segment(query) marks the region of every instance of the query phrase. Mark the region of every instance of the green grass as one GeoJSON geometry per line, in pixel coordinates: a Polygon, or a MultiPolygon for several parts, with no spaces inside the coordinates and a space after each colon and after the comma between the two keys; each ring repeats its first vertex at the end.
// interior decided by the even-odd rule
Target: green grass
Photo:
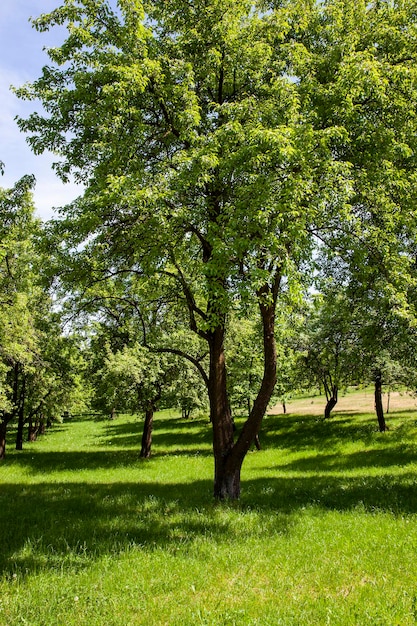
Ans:
{"type": "Polygon", "coordinates": [[[248,454],[242,473],[242,498],[238,504],[220,505],[212,502],[212,462],[209,426],[203,421],[185,422],[169,410],[156,419],[153,456],[148,462],[139,459],[141,425],[135,417],[121,416],[115,421],[75,420],[59,426],[20,453],[8,448],[8,457],[0,467],[0,624],[40,626],[105,625],[302,625],[306,624],[405,625],[417,624],[417,417],[409,411],[389,415],[390,432],[378,434],[374,415],[339,414],[330,421],[294,415],[267,416],[261,437],[264,450],[248,454]]]}

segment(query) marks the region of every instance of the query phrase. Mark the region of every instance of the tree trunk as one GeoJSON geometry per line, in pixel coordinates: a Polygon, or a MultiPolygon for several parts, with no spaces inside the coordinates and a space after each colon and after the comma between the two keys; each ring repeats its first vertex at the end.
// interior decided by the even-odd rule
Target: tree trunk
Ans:
{"type": "Polygon", "coordinates": [[[23,444],[24,422],[24,415],[25,397],[25,393],[26,381],[24,376],[22,383],[22,388],[20,396],[19,406],[18,413],[18,423],[16,439],[16,450],[23,451],[23,444]]]}
{"type": "Polygon", "coordinates": [[[24,422],[24,418],[23,414],[22,407],[19,408],[18,418],[18,422],[16,438],[16,450],[20,450],[19,451],[23,450],[23,440],[24,422]]]}
{"type": "Polygon", "coordinates": [[[7,421],[5,420],[1,422],[0,423],[0,460],[2,460],[5,458],[6,450],[6,441],[7,421]]]}
{"type": "Polygon", "coordinates": [[[338,387],[335,385],[333,385],[331,391],[331,395],[328,399],[325,409],[324,416],[325,420],[331,417],[331,412],[336,405],[338,400],[338,387]]]}
{"type": "Polygon", "coordinates": [[[229,457],[234,445],[233,423],[227,391],[226,382],[226,370],[224,350],[224,328],[220,326],[208,334],[208,338],[210,358],[210,364],[208,386],[208,393],[210,405],[210,420],[212,424],[213,438],[213,448],[215,464],[214,489],[214,497],[220,499],[237,499],[240,494],[240,464],[230,464],[229,457]]]}
{"type": "Polygon", "coordinates": [[[387,429],[385,420],[384,415],[382,399],[382,373],[378,370],[375,374],[375,408],[377,416],[379,428],[379,432],[385,432],[387,429]]]}
{"type": "Polygon", "coordinates": [[[142,458],[150,458],[151,454],[152,439],[154,408],[153,404],[149,403],[145,413],[145,419],[142,437],[142,442],[140,456],[142,458]]]}
{"type": "Polygon", "coordinates": [[[39,428],[39,433],[40,435],[44,435],[46,431],[46,419],[44,414],[42,413],[40,417],[39,428]]]}
{"type": "Polygon", "coordinates": [[[32,442],[36,441],[37,437],[37,431],[38,433],[36,422],[36,420],[34,424],[33,419],[33,417],[30,417],[30,419],[28,427],[28,442],[32,442]]]}
{"type": "Polygon", "coordinates": [[[269,287],[265,287],[263,291],[258,294],[263,330],[264,356],[264,371],[261,386],[250,413],[235,444],[233,440],[233,425],[228,400],[226,385],[226,371],[223,345],[224,331],[221,327],[210,335],[210,362],[209,391],[211,418],[213,426],[213,442],[215,465],[214,496],[219,499],[237,499],[240,495],[240,474],[243,461],[258,433],[276,382],[276,352],[274,332],[276,296],[269,287]],[[268,299],[272,294],[272,302],[268,299]]]}

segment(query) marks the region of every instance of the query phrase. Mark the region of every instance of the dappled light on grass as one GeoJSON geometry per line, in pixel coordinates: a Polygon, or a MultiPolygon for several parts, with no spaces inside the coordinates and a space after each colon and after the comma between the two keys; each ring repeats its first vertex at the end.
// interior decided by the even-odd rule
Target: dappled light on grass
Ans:
{"type": "Polygon", "coordinates": [[[0,528],[3,549],[0,554],[0,625],[25,621],[31,624],[117,624],[297,624],[306,623],[361,624],[414,623],[417,535],[416,416],[405,412],[390,416],[390,431],[382,435],[376,431],[373,415],[343,414],[325,422],[316,416],[284,415],[266,417],[261,434],[262,451],[249,453],[243,468],[243,493],[239,503],[217,504],[212,500],[212,461],[210,453],[210,427],[206,420],[185,421],[170,413],[156,417],[153,456],[145,462],[139,458],[141,422],[134,416],[121,416],[115,421],[88,419],[65,423],[19,453],[12,451],[1,469],[0,528]]]}

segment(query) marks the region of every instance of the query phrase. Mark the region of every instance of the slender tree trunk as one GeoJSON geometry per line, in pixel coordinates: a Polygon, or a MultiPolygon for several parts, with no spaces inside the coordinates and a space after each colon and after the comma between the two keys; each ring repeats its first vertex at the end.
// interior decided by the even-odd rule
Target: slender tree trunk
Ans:
{"type": "Polygon", "coordinates": [[[18,422],[16,438],[16,444],[15,449],[21,451],[23,448],[23,441],[24,421],[24,417],[22,407],[19,408],[18,417],[18,422]]]}
{"type": "Polygon", "coordinates": [[[375,374],[375,408],[377,416],[379,428],[379,432],[385,432],[387,429],[385,420],[384,415],[382,399],[382,373],[378,370],[375,374]]]}
{"type": "Polygon", "coordinates": [[[25,394],[26,381],[24,376],[22,382],[22,387],[20,397],[18,413],[18,423],[16,439],[16,450],[22,450],[23,448],[24,419],[25,394]]]}
{"type": "Polygon", "coordinates": [[[284,399],[282,402],[283,413],[286,414],[287,410],[286,412],[286,403],[284,399]]]}
{"type": "Polygon", "coordinates": [[[7,426],[7,422],[8,421],[4,420],[0,422],[0,460],[4,460],[6,453],[6,438],[7,426]]]}
{"type": "Polygon", "coordinates": [[[44,435],[46,431],[46,419],[44,414],[42,413],[40,417],[39,433],[40,435],[44,435]]]}
{"type": "Polygon", "coordinates": [[[150,458],[151,454],[152,438],[153,425],[154,411],[154,405],[150,402],[145,412],[145,419],[142,437],[142,442],[140,456],[142,458],[150,458]]]}
{"type": "Polygon", "coordinates": [[[324,416],[325,420],[331,417],[331,412],[336,405],[338,400],[338,389],[337,385],[333,385],[331,389],[331,395],[327,402],[325,409],[324,416]]]}
{"type": "Polygon", "coordinates": [[[32,442],[36,441],[37,437],[37,432],[36,419],[34,424],[33,419],[33,415],[30,415],[29,419],[28,432],[28,442],[32,442]]]}
{"type": "MultiPolygon", "coordinates": [[[[259,437],[259,433],[258,432],[255,436],[254,441],[255,446],[258,451],[261,450],[261,445],[259,437]]],[[[248,411],[248,419],[249,419],[251,412],[251,399],[249,398],[247,399],[248,411]]]]}

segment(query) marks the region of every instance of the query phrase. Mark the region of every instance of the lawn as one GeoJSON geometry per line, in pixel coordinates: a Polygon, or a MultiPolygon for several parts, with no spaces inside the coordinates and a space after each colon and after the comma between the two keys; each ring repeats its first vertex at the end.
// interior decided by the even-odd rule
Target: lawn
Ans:
{"type": "Polygon", "coordinates": [[[37,626],[108,625],[287,625],[324,624],[400,626],[417,623],[417,410],[400,409],[387,415],[388,433],[378,433],[374,414],[341,410],[328,422],[318,416],[298,413],[294,402],[288,415],[267,415],[261,434],[262,450],[249,453],[242,471],[242,498],[238,504],[217,504],[212,501],[212,463],[209,426],[205,420],[184,421],[173,411],[162,412],[156,419],[153,457],[148,461],[139,460],[141,422],[134,416],[120,416],[114,421],[78,418],[56,426],[35,444],[26,444],[24,452],[15,452],[10,444],[6,461],[0,467],[0,624],[37,626]]]}

